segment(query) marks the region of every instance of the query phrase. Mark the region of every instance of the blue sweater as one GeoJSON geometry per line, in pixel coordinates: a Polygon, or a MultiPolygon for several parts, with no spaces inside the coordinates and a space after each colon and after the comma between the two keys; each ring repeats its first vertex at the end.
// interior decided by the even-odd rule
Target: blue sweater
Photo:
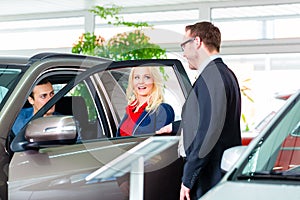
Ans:
{"type": "Polygon", "coordinates": [[[20,112],[12,128],[13,131],[15,135],[17,135],[26,123],[32,118],[33,114],[33,107],[28,107],[30,108],[23,108],[20,112]]]}

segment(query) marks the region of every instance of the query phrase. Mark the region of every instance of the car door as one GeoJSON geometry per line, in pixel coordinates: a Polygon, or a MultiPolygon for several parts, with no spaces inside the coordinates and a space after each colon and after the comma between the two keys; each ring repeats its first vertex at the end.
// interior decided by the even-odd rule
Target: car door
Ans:
{"type": "MultiPolygon", "coordinates": [[[[116,132],[127,105],[126,96],[126,89],[128,82],[128,74],[131,69],[138,66],[148,66],[160,68],[161,73],[165,80],[164,85],[165,99],[173,108],[175,112],[175,120],[180,120],[181,109],[191,85],[182,65],[179,60],[138,60],[107,63],[94,66],[70,80],[32,119],[34,125],[34,120],[42,120],[41,127],[49,118],[41,118],[46,111],[55,104],[58,105],[62,99],[72,99],[71,103],[72,113],[64,115],[71,115],[79,122],[78,138],[67,145],[62,141],[45,139],[38,142],[32,142],[25,139],[27,127],[22,130],[13,141],[11,146],[14,153],[9,168],[9,199],[64,199],[68,198],[77,199],[87,198],[92,199],[123,199],[129,198],[119,185],[120,177],[112,177],[108,179],[95,179],[86,182],[85,177],[154,134],[152,133],[127,137],[116,137],[116,132]],[[81,123],[79,119],[83,115],[81,110],[83,106],[88,111],[81,123]],[[80,105],[73,99],[82,99],[85,103],[80,105]],[[79,117],[75,118],[76,112],[79,117]],[[87,128],[84,127],[86,122],[87,128]]],[[[173,194],[180,185],[180,175],[182,163],[177,162],[177,144],[172,147],[149,160],[145,167],[145,199],[152,198],[155,193],[173,194]],[[175,184],[164,184],[158,187],[157,181],[168,181],[175,184]]],[[[55,74],[46,73],[42,76],[55,76],[55,74]]]]}

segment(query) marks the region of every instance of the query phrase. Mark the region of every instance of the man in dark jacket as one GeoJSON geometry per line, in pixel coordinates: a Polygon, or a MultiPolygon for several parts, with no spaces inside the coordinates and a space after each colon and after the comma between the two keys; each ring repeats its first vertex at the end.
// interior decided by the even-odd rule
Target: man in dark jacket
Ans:
{"type": "Polygon", "coordinates": [[[182,111],[182,120],[175,122],[160,129],[157,134],[165,132],[180,133],[181,131],[183,140],[180,143],[180,154],[186,161],[184,166],[180,196],[180,200],[197,199],[219,182],[223,175],[220,165],[221,159],[224,151],[229,148],[241,144],[240,122],[241,108],[241,101],[240,90],[237,79],[234,74],[227,66],[220,57],[219,53],[221,41],[221,34],[218,28],[209,22],[200,22],[193,25],[186,26],[184,40],[181,47],[184,52],[184,56],[188,61],[190,69],[199,71],[200,75],[195,82],[190,92],[182,111]]]}

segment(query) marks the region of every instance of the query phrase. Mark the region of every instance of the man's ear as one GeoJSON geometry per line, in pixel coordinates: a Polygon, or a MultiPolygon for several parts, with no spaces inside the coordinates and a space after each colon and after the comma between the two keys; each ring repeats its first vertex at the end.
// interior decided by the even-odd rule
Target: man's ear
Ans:
{"type": "Polygon", "coordinates": [[[201,38],[197,36],[196,38],[195,36],[195,41],[197,45],[198,48],[202,47],[201,46],[201,42],[202,42],[201,38]]]}
{"type": "Polygon", "coordinates": [[[28,98],[28,102],[32,105],[34,104],[34,100],[30,95],[28,98]]]}

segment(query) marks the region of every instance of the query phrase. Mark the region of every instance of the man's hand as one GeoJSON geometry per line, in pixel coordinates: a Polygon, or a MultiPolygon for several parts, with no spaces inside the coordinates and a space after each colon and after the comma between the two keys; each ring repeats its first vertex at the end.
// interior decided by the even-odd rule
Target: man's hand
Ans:
{"type": "Polygon", "coordinates": [[[169,124],[163,127],[154,133],[158,134],[171,133],[172,131],[172,124],[169,124]]]}
{"type": "Polygon", "coordinates": [[[190,200],[190,189],[184,186],[182,182],[181,186],[180,195],[180,200],[190,200]]]}

